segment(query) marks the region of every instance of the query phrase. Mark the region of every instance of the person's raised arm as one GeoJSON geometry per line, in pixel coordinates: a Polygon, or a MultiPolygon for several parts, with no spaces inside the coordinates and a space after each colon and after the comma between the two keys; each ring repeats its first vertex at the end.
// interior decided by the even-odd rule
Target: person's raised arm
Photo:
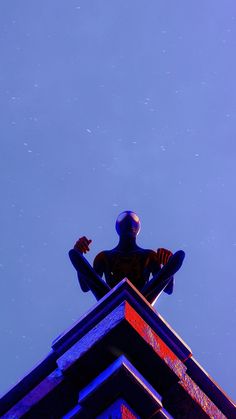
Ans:
{"type": "MultiPolygon", "coordinates": [[[[82,253],[80,254],[86,253],[90,250],[89,247],[89,246],[92,241],[91,239],[87,239],[87,237],[83,236],[77,240],[74,246],[74,250],[77,252],[82,253]]],[[[86,282],[86,278],[84,278],[83,274],[77,271],[77,275],[79,282],[80,285],[83,292],[88,292],[90,288],[87,286],[86,282]]]]}

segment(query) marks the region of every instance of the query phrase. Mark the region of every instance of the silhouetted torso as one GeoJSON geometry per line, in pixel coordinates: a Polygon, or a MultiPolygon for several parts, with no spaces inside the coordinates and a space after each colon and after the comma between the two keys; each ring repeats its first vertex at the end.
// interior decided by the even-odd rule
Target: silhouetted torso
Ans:
{"type": "Polygon", "coordinates": [[[107,284],[112,288],[124,278],[128,278],[140,291],[148,280],[151,274],[153,275],[159,271],[161,267],[159,265],[156,253],[152,250],[139,248],[136,244],[132,250],[121,250],[119,246],[114,249],[100,252],[96,257],[94,261],[94,269],[101,277],[104,273],[107,284]]]}

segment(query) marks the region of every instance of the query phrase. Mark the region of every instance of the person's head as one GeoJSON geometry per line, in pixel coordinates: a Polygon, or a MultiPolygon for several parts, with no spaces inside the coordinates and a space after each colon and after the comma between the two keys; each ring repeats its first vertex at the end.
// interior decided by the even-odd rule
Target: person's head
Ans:
{"type": "Polygon", "coordinates": [[[119,236],[123,236],[136,237],[139,233],[141,226],[140,220],[137,214],[132,211],[124,211],[118,215],[116,222],[116,230],[119,236]]]}

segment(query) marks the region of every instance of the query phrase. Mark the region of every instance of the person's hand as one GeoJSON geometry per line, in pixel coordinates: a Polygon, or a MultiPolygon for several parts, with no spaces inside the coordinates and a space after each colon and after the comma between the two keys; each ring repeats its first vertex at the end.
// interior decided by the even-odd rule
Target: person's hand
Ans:
{"type": "Polygon", "coordinates": [[[76,250],[80,252],[81,253],[85,253],[85,254],[90,250],[89,248],[89,244],[93,241],[89,239],[88,239],[84,236],[80,238],[79,239],[75,244],[74,247],[75,251],[76,250]]]}
{"type": "Polygon", "coordinates": [[[157,250],[157,254],[158,260],[160,265],[164,265],[168,262],[170,258],[173,254],[171,251],[164,248],[158,248],[157,250]]]}

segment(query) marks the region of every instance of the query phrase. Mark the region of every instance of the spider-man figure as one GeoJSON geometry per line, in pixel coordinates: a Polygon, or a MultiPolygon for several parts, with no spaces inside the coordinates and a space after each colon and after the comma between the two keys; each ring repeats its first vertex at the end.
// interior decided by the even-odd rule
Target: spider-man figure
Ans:
{"type": "Polygon", "coordinates": [[[92,268],[83,256],[89,249],[91,241],[85,237],[80,238],[69,252],[69,256],[73,265],[76,269],[81,287],[84,292],[91,290],[97,299],[101,298],[112,288],[125,277],[129,279],[149,301],[153,304],[163,290],[170,295],[173,291],[173,275],[178,271],[182,264],[185,254],[181,249],[173,255],[171,251],[161,248],[156,251],[139,247],[136,243],[136,238],[140,230],[140,221],[138,216],[132,211],[124,211],[118,217],[116,221],[116,230],[120,238],[117,246],[113,249],[100,252],[95,258],[92,268]],[[101,279],[104,274],[106,283],[101,279]]]}

